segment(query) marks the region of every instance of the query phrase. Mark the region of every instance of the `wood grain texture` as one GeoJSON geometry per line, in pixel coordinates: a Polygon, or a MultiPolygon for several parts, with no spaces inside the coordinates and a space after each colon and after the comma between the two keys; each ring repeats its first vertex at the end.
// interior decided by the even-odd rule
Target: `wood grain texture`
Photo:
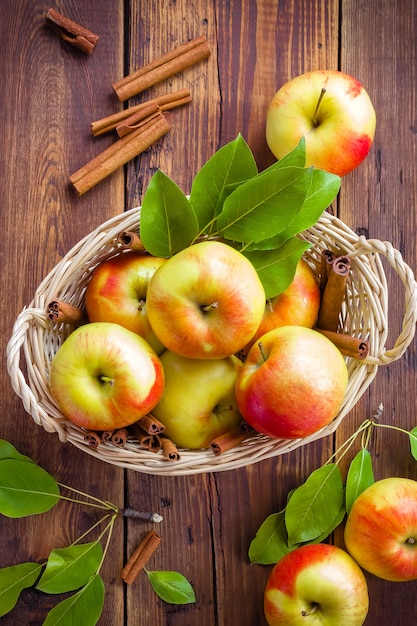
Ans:
{"type": "MultiPolygon", "coordinates": [[[[194,176],[214,151],[241,133],[249,143],[261,170],[273,161],[264,137],[266,107],[277,89],[289,78],[312,69],[338,68],[357,77],[366,87],[377,110],[377,133],[369,158],[356,170],[344,178],[338,202],[332,209],[356,232],[394,243],[414,270],[417,266],[415,197],[417,193],[416,157],[417,9],[414,0],[393,3],[386,0],[242,0],[101,0],[60,2],[55,8],[101,37],[89,58],[61,40],[44,21],[49,4],[35,0],[3,0],[0,27],[0,72],[4,79],[0,99],[5,140],[0,156],[1,211],[2,313],[6,331],[0,341],[3,356],[16,316],[47,272],[84,235],[113,215],[140,204],[153,173],[161,168],[188,194],[194,176]],[[131,105],[170,91],[189,87],[193,102],[170,113],[173,129],[150,149],[78,199],[69,186],[67,177],[115,140],[113,133],[93,139],[89,123],[124,108],[110,88],[114,81],[199,34],[208,36],[211,58],[132,99],[131,105]]],[[[259,526],[269,514],[284,508],[287,494],[330,457],[333,452],[382,401],[385,407],[383,420],[409,429],[414,426],[417,388],[415,343],[399,362],[380,368],[373,384],[342,423],[337,434],[286,455],[234,471],[182,477],[160,477],[119,469],[96,460],[35,426],[12,391],[4,362],[1,371],[1,438],[7,439],[63,482],[105,498],[118,505],[159,512],[165,519],[154,527],[163,539],[148,568],[181,571],[195,587],[197,603],[185,606],[169,605],[156,598],[143,571],[133,585],[126,588],[120,578],[121,568],[151,525],[137,520],[118,520],[102,573],[107,591],[100,626],[267,626],[263,614],[263,590],[271,567],[248,564],[248,547],[259,526]]],[[[95,512],[62,502],[49,513],[29,520],[0,519],[2,542],[0,567],[27,560],[44,560],[51,548],[69,544],[96,520],[95,512]]],[[[371,610],[364,626],[411,626],[417,619],[415,583],[391,584],[367,575],[371,610]]],[[[417,479],[416,465],[410,454],[406,436],[380,430],[370,438],[376,476],[401,475],[417,479]]],[[[6,625],[41,624],[57,599],[29,589],[23,593],[15,610],[0,620],[6,625]]],[[[401,326],[404,293],[396,275],[387,268],[392,316],[389,339],[393,344],[401,326]]],[[[333,541],[343,546],[342,529],[337,529],[333,541]]]]}

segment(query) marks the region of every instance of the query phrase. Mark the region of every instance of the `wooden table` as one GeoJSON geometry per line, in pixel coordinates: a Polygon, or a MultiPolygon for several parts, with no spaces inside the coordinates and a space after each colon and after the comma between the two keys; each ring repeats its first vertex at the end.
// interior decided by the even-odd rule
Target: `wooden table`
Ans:
{"type": "MultiPolygon", "coordinates": [[[[108,218],[139,204],[152,174],[160,167],[187,193],[196,172],[217,149],[241,132],[253,150],[261,170],[274,160],[265,143],[265,111],[275,91],[289,78],[315,68],[338,68],[355,76],[366,86],[377,112],[377,130],[373,148],[363,165],[344,178],[335,210],[340,218],[359,234],[392,242],[413,269],[416,265],[416,171],[417,7],[415,1],[359,0],[228,0],[126,1],[102,0],[59,2],[55,8],[101,37],[91,57],[63,41],[46,23],[45,16],[50,5],[38,0],[2,0],[0,30],[1,109],[3,136],[0,167],[1,207],[2,314],[1,352],[4,356],[16,315],[31,299],[36,286],[73,245],[108,218]],[[124,107],[114,99],[111,83],[187,40],[206,34],[212,51],[210,59],[149,90],[141,99],[185,87],[192,91],[193,102],[172,114],[173,129],[156,145],[79,198],[69,186],[67,177],[115,140],[109,136],[93,139],[89,123],[124,107]]],[[[35,425],[12,390],[4,361],[1,373],[1,436],[53,474],[58,480],[121,505],[162,512],[161,543],[150,568],[179,570],[194,584],[197,602],[187,606],[166,605],[155,596],[144,576],[127,589],[120,577],[121,567],[150,524],[118,520],[102,573],[107,593],[100,625],[263,626],[263,589],[271,567],[249,565],[247,554],[250,541],[266,516],[282,508],[288,491],[298,485],[383,402],[385,421],[410,429],[416,424],[416,351],[413,343],[402,359],[379,370],[375,381],[332,436],[283,456],[234,471],[181,477],[158,477],[121,469],[90,457],[35,425]]],[[[69,544],[95,520],[93,513],[63,502],[45,515],[19,521],[1,517],[1,566],[45,558],[51,549],[69,544]]],[[[367,575],[370,597],[369,626],[411,626],[417,619],[416,583],[392,584],[367,575]]],[[[377,431],[371,443],[376,478],[394,475],[417,478],[417,471],[405,435],[377,431]]],[[[2,624],[41,624],[56,598],[27,589],[13,612],[1,619],[2,624]]],[[[394,341],[400,329],[404,294],[397,277],[388,271],[392,320],[390,340],[394,341]]],[[[342,544],[341,532],[335,532],[335,543],[342,544]]]]}

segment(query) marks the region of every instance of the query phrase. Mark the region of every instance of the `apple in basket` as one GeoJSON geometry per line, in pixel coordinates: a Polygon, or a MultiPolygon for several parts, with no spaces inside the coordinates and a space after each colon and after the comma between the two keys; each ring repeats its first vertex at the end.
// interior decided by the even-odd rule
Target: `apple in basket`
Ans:
{"type": "Polygon", "coordinates": [[[354,169],[365,159],[372,145],[376,123],[375,111],[369,96],[361,83],[353,77],[336,70],[316,70],[297,76],[282,86],[273,97],[267,110],[266,121],[266,138],[268,146],[278,160],[295,148],[301,138],[305,136],[306,158],[306,167],[314,166],[341,176],[345,175],[354,169]]]}
{"type": "Polygon", "coordinates": [[[152,411],[153,416],[160,420],[165,426],[165,434],[181,447],[195,449],[208,447],[211,441],[218,436],[233,429],[243,420],[237,408],[234,391],[237,375],[242,365],[241,361],[234,355],[220,359],[191,359],[167,350],[160,357],[165,373],[165,389],[159,402],[152,411]]]}
{"type": "Polygon", "coordinates": [[[157,337],[167,349],[187,357],[198,359],[220,359],[235,353],[242,349],[252,337],[259,325],[265,308],[265,291],[254,267],[244,255],[225,243],[211,240],[197,243],[178,252],[161,265],[150,280],[147,295],[147,310],[150,323],[157,337]]]}
{"type": "Polygon", "coordinates": [[[375,482],[363,491],[353,503],[347,518],[344,537],[346,548],[361,567],[378,577],[390,581],[399,582],[417,579],[417,482],[411,479],[398,477],[390,477],[375,482]]]}
{"type": "Polygon", "coordinates": [[[264,613],[269,626],[282,626],[291,624],[293,626],[361,626],[365,621],[369,608],[369,598],[366,580],[360,567],[345,550],[333,545],[320,543],[302,546],[290,552],[280,559],[273,569],[266,584],[264,596],[264,613]]]}
{"type": "Polygon", "coordinates": [[[300,259],[297,265],[294,277],[287,289],[277,296],[267,300],[263,317],[261,323],[246,349],[248,349],[256,340],[267,332],[277,327],[293,325],[311,328],[315,326],[319,310],[321,297],[320,288],[314,271],[304,259],[300,259]]]}
{"type": "Polygon", "coordinates": [[[59,348],[52,360],[50,372],[50,387],[52,396],[58,407],[67,418],[77,425],[90,430],[105,430],[119,428],[132,424],[151,411],[161,397],[164,386],[164,372],[158,356],[146,341],[139,335],[117,324],[105,322],[92,322],[79,327],[70,334],[59,348]]]}
{"type": "Polygon", "coordinates": [[[151,277],[159,266],[166,260],[143,253],[128,252],[116,256],[100,263],[93,272],[86,289],[85,302],[89,322],[112,322],[117,323],[144,337],[159,355],[164,348],[153,332],[148,320],[146,301],[147,288],[151,277]]]}
{"type": "Polygon", "coordinates": [[[346,363],[338,348],[328,339],[315,330],[299,326],[284,326],[267,332],[252,346],[238,375],[236,386],[237,405],[244,419],[256,430],[271,437],[289,439],[304,437],[317,431],[331,422],[339,410],[347,388],[348,374],[346,363]]]}

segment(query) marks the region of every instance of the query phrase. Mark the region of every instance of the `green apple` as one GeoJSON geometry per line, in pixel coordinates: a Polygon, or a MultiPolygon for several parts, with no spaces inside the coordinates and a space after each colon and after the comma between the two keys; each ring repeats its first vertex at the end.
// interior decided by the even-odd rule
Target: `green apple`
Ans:
{"type": "Polygon", "coordinates": [[[390,581],[399,582],[417,579],[417,481],[400,477],[390,477],[375,482],[363,491],[353,503],[346,522],[344,539],[347,550],[364,569],[378,577],[390,581]]]}
{"type": "Polygon", "coordinates": [[[148,318],[156,335],[164,346],[169,350],[190,358],[201,359],[218,359],[236,353],[244,347],[251,338],[260,324],[265,306],[265,292],[254,266],[239,252],[227,244],[212,240],[198,243],[184,249],[167,260],[153,275],[148,286],[147,303],[148,318]]]}
{"type": "Polygon", "coordinates": [[[71,333],[59,348],[52,360],[50,372],[50,387],[52,396],[58,407],[67,418],[75,424],[90,430],[106,430],[120,428],[132,424],[151,411],[161,397],[164,386],[164,372],[159,358],[147,342],[139,335],[117,324],[104,322],[95,322],[83,325],[71,333]]]}
{"type": "Polygon", "coordinates": [[[238,407],[244,419],[256,430],[271,437],[289,439],[304,437],[317,431],[331,422],[339,410],[347,388],[348,374],[346,363],[340,352],[331,341],[313,329],[297,326],[283,326],[267,332],[252,346],[238,375],[235,391],[238,407]]]}
{"type": "Polygon", "coordinates": [[[282,86],[274,96],[267,109],[266,124],[266,138],[268,146],[278,160],[295,148],[301,138],[305,137],[306,147],[306,167],[313,166],[343,176],[353,170],[365,159],[372,145],[376,126],[376,114],[370,98],[360,81],[351,76],[336,70],[317,70],[297,76],[282,86]]]}
{"type": "Polygon", "coordinates": [[[264,611],[268,626],[361,626],[365,621],[369,608],[369,598],[366,580],[361,569],[348,553],[337,546],[321,543],[302,546],[285,555],[273,568],[266,585],[264,597],[264,611]]]}
{"type": "Polygon", "coordinates": [[[212,439],[235,428],[242,420],[236,405],[234,390],[237,375],[242,363],[235,355],[221,359],[191,359],[167,350],[160,357],[165,372],[165,388],[160,400],[152,411],[153,416],[160,420],[165,426],[164,434],[170,438],[180,447],[194,449],[207,448],[212,439]]]}
{"type": "Polygon", "coordinates": [[[95,269],[87,286],[85,297],[86,311],[90,322],[110,322],[117,323],[144,337],[159,355],[164,348],[153,332],[148,319],[146,302],[147,290],[150,278],[165,260],[150,255],[133,252],[127,252],[111,258],[99,264],[95,269]]]}

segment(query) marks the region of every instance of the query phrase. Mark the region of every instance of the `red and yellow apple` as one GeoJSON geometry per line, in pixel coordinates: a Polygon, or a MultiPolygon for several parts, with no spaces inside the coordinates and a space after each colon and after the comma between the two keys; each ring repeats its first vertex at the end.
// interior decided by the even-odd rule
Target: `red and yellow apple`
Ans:
{"type": "Polygon", "coordinates": [[[382,579],[399,582],[417,579],[417,481],[408,478],[390,477],[375,482],[363,491],[353,503],[346,522],[344,538],[347,550],[362,568],[382,579]]]}
{"type": "Polygon", "coordinates": [[[117,323],[140,335],[145,338],[158,354],[164,349],[152,330],[148,320],[146,301],[147,288],[151,277],[165,259],[134,252],[128,252],[111,258],[101,263],[94,271],[87,286],[85,297],[86,311],[90,322],[110,322],[117,323]]]}
{"type": "Polygon", "coordinates": [[[66,417],[76,425],[93,430],[104,430],[120,428],[132,424],[152,410],[161,397],[164,386],[164,372],[158,356],[146,341],[139,335],[117,324],[104,322],[94,322],[83,325],[72,332],[59,348],[52,360],[50,372],[50,387],[52,396],[58,407],[66,417]]]}
{"type": "Polygon", "coordinates": [[[260,337],[269,331],[278,327],[291,325],[312,328],[316,322],[320,305],[321,294],[319,285],[314,271],[304,259],[300,259],[297,265],[294,277],[287,289],[277,296],[266,301],[265,311],[261,322],[255,334],[249,343],[247,349],[260,337]]]}
{"type": "Polygon", "coordinates": [[[213,439],[237,426],[242,420],[236,406],[234,391],[237,375],[242,363],[235,355],[221,359],[190,359],[167,350],[160,357],[165,372],[165,388],[160,400],[152,411],[153,415],[165,425],[164,434],[170,438],[180,447],[193,449],[206,448],[213,439]]]}
{"type": "Polygon", "coordinates": [[[157,337],[167,349],[187,357],[197,359],[220,359],[235,353],[242,349],[252,337],[259,325],[263,315],[265,304],[265,292],[254,266],[239,252],[227,244],[212,240],[194,244],[172,256],[155,272],[150,281],[147,294],[147,310],[150,323],[157,337]]]}
{"type": "Polygon", "coordinates": [[[348,374],[346,363],[340,352],[331,341],[315,330],[299,326],[284,326],[268,332],[264,335],[252,346],[238,375],[235,392],[239,410],[246,421],[256,430],[271,437],[289,439],[304,437],[317,431],[331,422],[339,410],[347,388],[348,374]]]}
{"type": "Polygon", "coordinates": [[[282,86],[274,96],[267,109],[266,122],[266,138],[268,146],[276,158],[280,159],[296,147],[302,137],[305,137],[306,155],[306,167],[313,166],[343,176],[353,170],[365,159],[372,145],[376,126],[376,115],[371,99],[362,84],[355,78],[342,72],[334,70],[316,70],[297,76],[282,86]]]}
{"type": "Polygon", "coordinates": [[[346,551],[333,545],[320,543],[302,546],[287,554],[274,566],[267,582],[264,595],[264,613],[269,626],[361,626],[365,621],[369,608],[369,598],[366,580],[362,570],[346,551]]]}

